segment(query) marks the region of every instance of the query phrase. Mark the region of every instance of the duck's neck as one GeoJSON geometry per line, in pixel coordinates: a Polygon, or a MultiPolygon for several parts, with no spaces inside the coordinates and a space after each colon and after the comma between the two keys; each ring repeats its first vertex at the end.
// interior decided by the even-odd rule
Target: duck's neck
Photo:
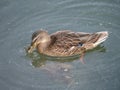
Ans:
{"type": "Polygon", "coordinates": [[[49,42],[42,43],[37,46],[37,50],[41,53],[43,53],[47,50],[50,45],[51,41],[47,41],[49,42]]]}

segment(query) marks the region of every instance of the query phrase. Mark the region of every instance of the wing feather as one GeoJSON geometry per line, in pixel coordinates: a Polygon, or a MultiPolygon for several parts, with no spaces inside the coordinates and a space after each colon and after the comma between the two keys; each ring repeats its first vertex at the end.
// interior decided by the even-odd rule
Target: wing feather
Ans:
{"type": "Polygon", "coordinates": [[[64,31],[59,31],[55,33],[51,34],[51,36],[52,40],[53,44],[52,43],[53,47],[56,46],[62,49],[62,48],[67,49],[69,49],[73,46],[78,46],[80,42],[81,43],[85,43],[86,41],[86,39],[88,39],[90,35],[89,33],[85,33],[81,32],[77,33],[69,31],[71,30],[66,30],[64,31]]]}

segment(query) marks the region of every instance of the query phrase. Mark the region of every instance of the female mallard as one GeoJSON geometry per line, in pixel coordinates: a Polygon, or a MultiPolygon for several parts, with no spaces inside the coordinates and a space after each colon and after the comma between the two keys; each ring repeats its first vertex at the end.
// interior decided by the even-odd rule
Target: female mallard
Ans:
{"type": "Polygon", "coordinates": [[[85,51],[95,48],[97,46],[101,43],[105,41],[106,40],[108,36],[108,32],[107,31],[103,31],[94,33],[75,32],[73,32],[69,30],[59,31],[52,34],[50,36],[47,31],[43,30],[39,30],[39,31],[34,32],[32,36],[32,40],[31,45],[28,49],[28,53],[31,53],[34,49],[35,48],[37,47],[38,52],[44,54],[51,56],[68,56],[77,55],[81,55],[81,59],[83,56],[85,51]]]}

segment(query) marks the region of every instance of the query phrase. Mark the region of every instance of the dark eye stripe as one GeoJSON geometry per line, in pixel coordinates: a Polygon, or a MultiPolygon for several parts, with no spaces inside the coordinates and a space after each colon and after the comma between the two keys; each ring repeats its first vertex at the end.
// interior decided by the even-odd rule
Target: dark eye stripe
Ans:
{"type": "Polygon", "coordinates": [[[35,39],[35,40],[31,42],[31,46],[33,46],[33,45],[36,41],[38,39],[35,39]]]}
{"type": "Polygon", "coordinates": [[[31,41],[35,42],[40,36],[41,35],[38,35],[31,41]]]}

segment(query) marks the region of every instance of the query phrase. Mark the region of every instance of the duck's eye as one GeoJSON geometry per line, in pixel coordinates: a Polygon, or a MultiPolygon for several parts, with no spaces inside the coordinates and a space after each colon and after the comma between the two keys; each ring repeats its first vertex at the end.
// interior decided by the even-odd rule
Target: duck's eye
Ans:
{"type": "Polygon", "coordinates": [[[80,47],[84,44],[81,43],[79,43],[78,46],[80,47]]]}

